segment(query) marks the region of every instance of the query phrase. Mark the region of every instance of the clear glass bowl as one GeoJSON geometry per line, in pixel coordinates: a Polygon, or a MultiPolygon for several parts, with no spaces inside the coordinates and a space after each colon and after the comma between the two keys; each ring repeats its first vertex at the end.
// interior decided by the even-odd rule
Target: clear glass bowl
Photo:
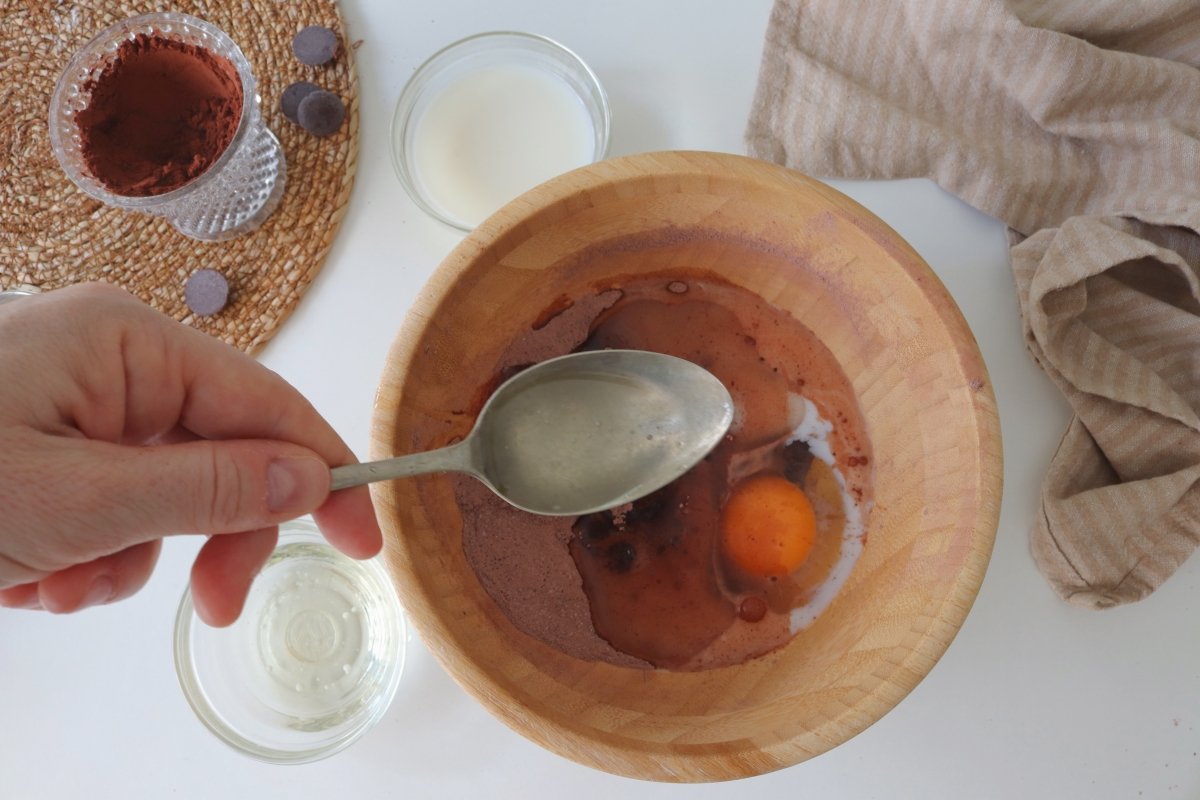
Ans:
{"type": "Polygon", "coordinates": [[[0,304],[11,302],[24,297],[32,296],[38,292],[29,289],[19,288],[0,291],[0,304]]]}
{"type": "Polygon", "coordinates": [[[100,32],[76,53],[58,80],[50,102],[49,129],[52,150],[67,176],[84,192],[106,204],[167,219],[180,232],[197,240],[227,240],[256,228],[278,207],[286,182],[286,163],[282,148],[262,118],[253,72],[242,51],[227,34],[204,20],[174,12],[144,14],[124,20],[100,32]],[[196,45],[228,60],[236,68],[243,90],[243,108],[238,128],[225,152],[201,175],[173,191],[154,196],[136,197],[113,194],[89,173],[82,154],[79,129],[73,117],[90,103],[90,93],[85,87],[89,78],[103,70],[123,42],[141,34],[158,36],[196,45]]]}
{"type": "Polygon", "coordinates": [[[189,590],[184,593],[176,619],[174,645],[176,671],[186,699],[204,725],[225,743],[249,756],[272,763],[293,764],[318,760],[344,749],[376,723],[392,702],[403,670],[407,631],[401,606],[380,559],[353,561],[327,544],[309,517],[281,525],[278,546],[253,584],[241,617],[229,628],[211,628],[196,617],[189,590]]]}
{"type": "MultiPolygon", "coordinates": [[[[482,219],[461,219],[440,205],[432,192],[424,184],[414,152],[414,142],[422,117],[440,94],[470,73],[491,68],[532,68],[540,73],[561,79],[582,104],[591,124],[593,139],[590,157],[573,166],[582,166],[604,159],[608,154],[611,120],[611,114],[606,93],[595,73],[573,52],[549,38],[528,33],[501,31],[479,34],[454,42],[433,55],[418,68],[401,93],[392,121],[391,136],[393,163],[402,185],[416,204],[428,214],[446,224],[463,231],[471,231],[482,219]]],[[[553,175],[529,182],[528,189],[553,175]]]]}

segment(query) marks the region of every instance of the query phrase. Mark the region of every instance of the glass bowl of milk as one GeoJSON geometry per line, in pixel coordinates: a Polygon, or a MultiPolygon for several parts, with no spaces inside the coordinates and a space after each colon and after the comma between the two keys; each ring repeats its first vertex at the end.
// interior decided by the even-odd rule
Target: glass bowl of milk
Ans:
{"type": "Polygon", "coordinates": [[[346,557],[326,542],[309,517],[281,525],[278,544],[252,585],[243,612],[229,628],[211,628],[196,616],[189,590],[185,591],[176,619],[174,646],[176,670],[185,697],[203,724],[226,744],[259,760],[282,764],[311,762],[331,755],[350,745],[377,722],[394,699],[403,669],[407,634],[402,608],[380,558],[358,561],[346,557]]]}
{"type": "Polygon", "coordinates": [[[593,71],[575,53],[546,37],[516,32],[491,32],[468,37],[441,49],[418,68],[400,95],[392,125],[392,154],[399,178],[414,202],[430,215],[454,227],[467,232],[518,195],[559,174],[606,158],[611,119],[606,93],[593,71]]]}

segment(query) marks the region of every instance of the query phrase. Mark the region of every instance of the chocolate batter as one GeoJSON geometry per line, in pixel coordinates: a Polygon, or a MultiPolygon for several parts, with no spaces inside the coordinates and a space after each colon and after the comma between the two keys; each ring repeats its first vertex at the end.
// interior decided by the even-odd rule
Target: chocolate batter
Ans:
{"type": "Polygon", "coordinates": [[[90,173],[113,194],[136,197],[158,195],[178,189],[205,172],[227,149],[240,123],[244,92],[235,67],[226,59],[197,46],[162,37],[142,34],[121,44],[110,63],[82,87],[91,94],[88,107],[76,114],[84,160],[90,173]]]}

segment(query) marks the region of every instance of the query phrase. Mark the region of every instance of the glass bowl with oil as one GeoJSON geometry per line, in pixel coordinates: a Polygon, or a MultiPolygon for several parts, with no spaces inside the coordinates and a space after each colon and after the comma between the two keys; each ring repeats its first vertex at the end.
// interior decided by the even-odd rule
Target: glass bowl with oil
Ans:
{"type": "Polygon", "coordinates": [[[327,544],[309,517],[281,525],[278,545],[251,587],[243,612],[232,626],[213,629],[196,616],[190,591],[185,591],[176,618],[174,648],[176,670],[184,696],[203,724],[222,741],[247,755],[270,763],[291,764],[320,760],[349,746],[379,720],[394,698],[403,669],[407,635],[403,612],[381,560],[354,561],[327,544]]]}

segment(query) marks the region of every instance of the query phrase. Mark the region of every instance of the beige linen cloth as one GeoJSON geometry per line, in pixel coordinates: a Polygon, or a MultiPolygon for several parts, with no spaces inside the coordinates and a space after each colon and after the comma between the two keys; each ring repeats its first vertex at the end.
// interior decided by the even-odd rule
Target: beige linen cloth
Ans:
{"type": "Polygon", "coordinates": [[[826,177],[873,178],[926,177],[1011,226],[1013,264],[1028,349],[1067,398],[1075,414],[1047,473],[1031,548],[1036,562],[1056,591],[1071,603],[1099,609],[1144,598],[1170,576],[1200,542],[1200,122],[1200,0],[777,0],[769,25],[759,82],[747,131],[749,154],[826,177]]]}

